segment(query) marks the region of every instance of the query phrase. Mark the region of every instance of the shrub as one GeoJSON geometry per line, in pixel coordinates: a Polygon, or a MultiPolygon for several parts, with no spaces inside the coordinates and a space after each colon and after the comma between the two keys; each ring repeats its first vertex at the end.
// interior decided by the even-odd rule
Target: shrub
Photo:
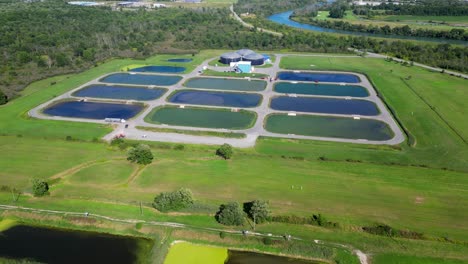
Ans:
{"type": "Polygon", "coordinates": [[[113,138],[110,143],[111,146],[118,146],[125,143],[125,140],[122,138],[117,136],[113,138]]]}
{"type": "Polygon", "coordinates": [[[227,144],[223,144],[223,145],[219,147],[216,151],[216,155],[223,157],[226,160],[231,158],[233,154],[233,150],[231,145],[227,144]]]}
{"type": "Polygon", "coordinates": [[[135,228],[138,230],[139,230],[143,227],[143,223],[141,222],[139,222],[135,224],[135,228]]]}
{"type": "Polygon", "coordinates": [[[249,217],[253,220],[255,224],[257,224],[265,222],[270,216],[269,204],[268,201],[259,200],[255,200],[251,202],[244,203],[243,208],[244,206],[244,212],[246,212],[249,217]]]}
{"type": "Polygon", "coordinates": [[[34,179],[33,182],[32,187],[33,195],[37,197],[40,197],[45,195],[48,194],[49,187],[47,182],[39,180],[40,179],[34,179]]]}
{"type": "Polygon", "coordinates": [[[177,210],[183,209],[193,204],[194,201],[192,193],[189,189],[183,188],[179,188],[181,189],[171,192],[164,192],[160,194],[154,198],[153,207],[162,212],[172,211],[177,210]]]}
{"type": "Polygon", "coordinates": [[[8,102],[8,98],[0,89],[0,105],[6,104],[8,102]]]}
{"type": "Polygon", "coordinates": [[[273,243],[273,241],[271,237],[265,237],[262,239],[264,244],[267,245],[272,245],[273,243]]]}
{"type": "Polygon", "coordinates": [[[226,233],[222,231],[219,233],[220,238],[223,239],[226,237],[226,233]]]}
{"type": "Polygon", "coordinates": [[[244,214],[240,206],[237,202],[232,202],[225,204],[221,205],[218,212],[217,212],[215,217],[218,222],[224,225],[233,225],[238,226],[243,225],[244,221],[244,214]]]}
{"type": "Polygon", "coordinates": [[[153,155],[149,146],[141,144],[140,144],[135,147],[131,148],[129,152],[128,153],[127,160],[140,164],[146,165],[152,163],[153,159],[153,155]]]}
{"type": "Polygon", "coordinates": [[[174,146],[174,150],[180,150],[181,151],[185,149],[185,146],[181,144],[177,144],[179,145],[174,146]]]}

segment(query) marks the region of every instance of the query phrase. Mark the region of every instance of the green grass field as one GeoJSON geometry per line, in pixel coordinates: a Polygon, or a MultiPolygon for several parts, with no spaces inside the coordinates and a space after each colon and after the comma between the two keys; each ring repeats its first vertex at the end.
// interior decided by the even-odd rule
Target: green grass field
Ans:
{"type": "MultiPolygon", "coordinates": [[[[106,72],[114,71],[136,62],[129,60],[115,60],[76,75],[56,77],[32,84],[24,91],[23,96],[0,108],[0,178],[3,185],[29,192],[32,178],[50,179],[52,183],[50,196],[43,198],[32,198],[23,193],[17,204],[30,207],[100,213],[124,218],[182,222],[195,225],[221,228],[210,214],[161,214],[150,208],[150,204],[157,193],[183,187],[189,187],[198,201],[213,207],[231,200],[243,202],[258,198],[269,200],[274,214],[310,215],[318,212],[343,225],[342,229],[332,230],[309,226],[278,224],[259,225],[259,231],[296,234],[311,239],[321,239],[350,244],[375,255],[376,263],[402,263],[411,256],[468,260],[466,254],[468,207],[466,192],[468,188],[468,149],[466,143],[468,136],[466,118],[468,107],[464,102],[467,97],[466,80],[378,59],[363,58],[292,57],[282,58],[281,66],[290,69],[302,69],[325,70],[329,69],[362,72],[368,76],[381,96],[410,135],[410,141],[397,146],[374,146],[342,143],[262,138],[253,149],[236,150],[232,160],[226,161],[215,156],[215,146],[186,145],[183,151],[173,149],[175,144],[151,143],[155,157],[153,164],[143,167],[130,164],[125,160],[125,152],[103,143],[89,141],[106,133],[111,129],[97,125],[58,121],[32,120],[25,117],[25,113],[33,107],[106,72]],[[422,232],[432,239],[424,241],[388,238],[361,233],[356,226],[384,223],[397,228],[422,232]],[[444,237],[465,243],[450,243],[438,241],[434,238],[444,237]],[[140,201],[145,205],[141,216],[138,205],[140,201]],[[67,135],[73,136],[77,141],[65,141],[67,135]]],[[[12,204],[10,192],[0,192],[0,204],[12,204]]],[[[218,53],[205,52],[195,58],[199,62],[218,53]]]]}
{"type": "Polygon", "coordinates": [[[329,11],[318,11],[318,16],[314,19],[323,20],[327,19],[334,20],[340,20],[348,22],[352,24],[374,25],[380,27],[386,25],[392,27],[401,27],[407,25],[414,29],[450,30],[456,28],[462,28],[468,25],[468,16],[422,16],[400,15],[377,16],[370,18],[355,15],[352,11],[347,11],[345,17],[342,19],[334,19],[329,17],[329,11]]]}

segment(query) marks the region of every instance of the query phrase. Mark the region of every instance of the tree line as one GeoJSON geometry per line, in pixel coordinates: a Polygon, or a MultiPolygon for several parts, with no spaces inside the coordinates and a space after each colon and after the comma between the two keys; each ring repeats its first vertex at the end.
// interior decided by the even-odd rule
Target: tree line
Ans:
{"type": "MultiPolygon", "coordinates": [[[[430,16],[468,16],[468,2],[461,0],[422,0],[414,2],[398,4],[392,3],[383,3],[377,6],[369,6],[363,7],[368,10],[373,10],[384,11],[384,14],[389,15],[407,15],[430,16]]],[[[360,6],[354,7],[358,9],[364,9],[360,6]]],[[[381,12],[378,14],[382,14],[381,12]]]]}
{"type": "Polygon", "coordinates": [[[456,28],[449,30],[441,30],[425,29],[421,28],[413,29],[407,25],[403,26],[390,27],[389,25],[379,26],[373,25],[355,24],[339,20],[325,20],[315,19],[308,17],[300,17],[300,19],[306,23],[316,25],[322,27],[340,30],[367,33],[371,34],[392,35],[401,36],[422,37],[468,41],[468,32],[463,29],[456,28]]]}

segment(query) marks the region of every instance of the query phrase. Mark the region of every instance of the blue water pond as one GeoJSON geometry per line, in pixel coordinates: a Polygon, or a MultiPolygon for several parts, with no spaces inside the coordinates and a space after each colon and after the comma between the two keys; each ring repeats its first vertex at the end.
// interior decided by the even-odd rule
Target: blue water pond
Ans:
{"type": "Polygon", "coordinates": [[[148,72],[167,73],[179,73],[185,71],[186,68],[185,67],[173,66],[145,66],[143,67],[135,68],[130,70],[130,72],[148,72]]]}
{"type": "Polygon", "coordinates": [[[146,85],[155,85],[168,86],[173,85],[179,82],[183,78],[179,76],[159,75],[148,75],[138,74],[120,73],[116,73],[107,76],[101,79],[100,82],[111,83],[127,84],[146,85]]]}
{"type": "Polygon", "coordinates": [[[281,96],[272,99],[271,102],[270,107],[275,110],[288,111],[309,112],[320,113],[335,114],[356,115],[371,116],[378,115],[379,111],[376,105],[372,102],[365,100],[350,100],[326,98],[298,97],[289,97],[281,96]]]}
{"type": "Polygon", "coordinates": [[[202,91],[181,91],[174,94],[168,101],[175,103],[188,104],[203,105],[216,106],[239,107],[254,107],[258,105],[262,99],[261,95],[257,94],[235,93],[218,92],[202,91]]]}
{"type": "Polygon", "coordinates": [[[131,104],[106,103],[92,102],[69,101],[61,102],[48,107],[42,111],[49,116],[56,116],[76,118],[97,119],[113,118],[126,119],[130,119],[136,115],[143,109],[143,105],[131,104]]]}
{"type": "Polygon", "coordinates": [[[277,77],[281,80],[296,81],[301,81],[324,82],[347,83],[359,83],[360,81],[359,77],[355,75],[351,74],[339,73],[328,73],[306,72],[279,72],[277,77]]]}
{"type": "Polygon", "coordinates": [[[355,85],[346,85],[328,84],[302,83],[280,82],[275,84],[274,91],[279,93],[298,94],[314,95],[333,96],[340,96],[361,97],[365,97],[369,96],[367,89],[361,86],[355,85]]]}
{"type": "Polygon", "coordinates": [[[104,98],[111,99],[134,100],[140,100],[144,101],[157,99],[165,93],[167,89],[157,88],[151,89],[139,87],[125,86],[94,85],[90,85],[73,93],[73,96],[81,97],[104,98]]]}

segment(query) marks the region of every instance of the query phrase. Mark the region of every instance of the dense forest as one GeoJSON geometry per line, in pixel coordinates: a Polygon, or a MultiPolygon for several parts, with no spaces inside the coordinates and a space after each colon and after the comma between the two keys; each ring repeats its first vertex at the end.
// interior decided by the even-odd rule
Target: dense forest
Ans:
{"type": "MultiPolygon", "coordinates": [[[[101,61],[115,57],[143,58],[157,53],[196,52],[201,49],[236,49],[245,47],[253,49],[273,50],[286,49],[293,51],[318,52],[348,52],[350,47],[385,53],[399,57],[445,68],[449,68],[461,71],[468,71],[466,60],[467,48],[447,45],[431,45],[397,41],[378,40],[360,37],[347,37],[305,32],[283,27],[274,28],[284,32],[284,37],[277,37],[264,33],[244,28],[240,23],[230,18],[229,9],[196,9],[170,8],[154,10],[118,11],[100,7],[96,8],[72,6],[58,0],[30,3],[14,3],[2,0],[0,6],[0,88],[9,98],[13,98],[17,92],[30,82],[52,75],[82,71],[101,61]]],[[[265,23],[266,19],[259,19],[260,23],[265,23]]]]}
{"type": "Polygon", "coordinates": [[[326,3],[326,0],[267,0],[269,1],[261,0],[240,0],[234,5],[234,9],[238,14],[247,13],[253,13],[264,17],[269,16],[275,13],[282,12],[295,9],[318,4],[326,3]]]}
{"type": "Polygon", "coordinates": [[[440,30],[417,28],[419,29],[413,29],[408,25],[393,27],[386,25],[381,26],[373,25],[355,24],[340,20],[329,20],[315,19],[310,16],[300,16],[296,17],[292,16],[292,19],[297,20],[304,23],[316,25],[322,27],[348,31],[361,32],[373,34],[404,36],[431,38],[450,39],[455,40],[468,41],[468,32],[460,28],[456,28],[449,30],[440,30]]]}

